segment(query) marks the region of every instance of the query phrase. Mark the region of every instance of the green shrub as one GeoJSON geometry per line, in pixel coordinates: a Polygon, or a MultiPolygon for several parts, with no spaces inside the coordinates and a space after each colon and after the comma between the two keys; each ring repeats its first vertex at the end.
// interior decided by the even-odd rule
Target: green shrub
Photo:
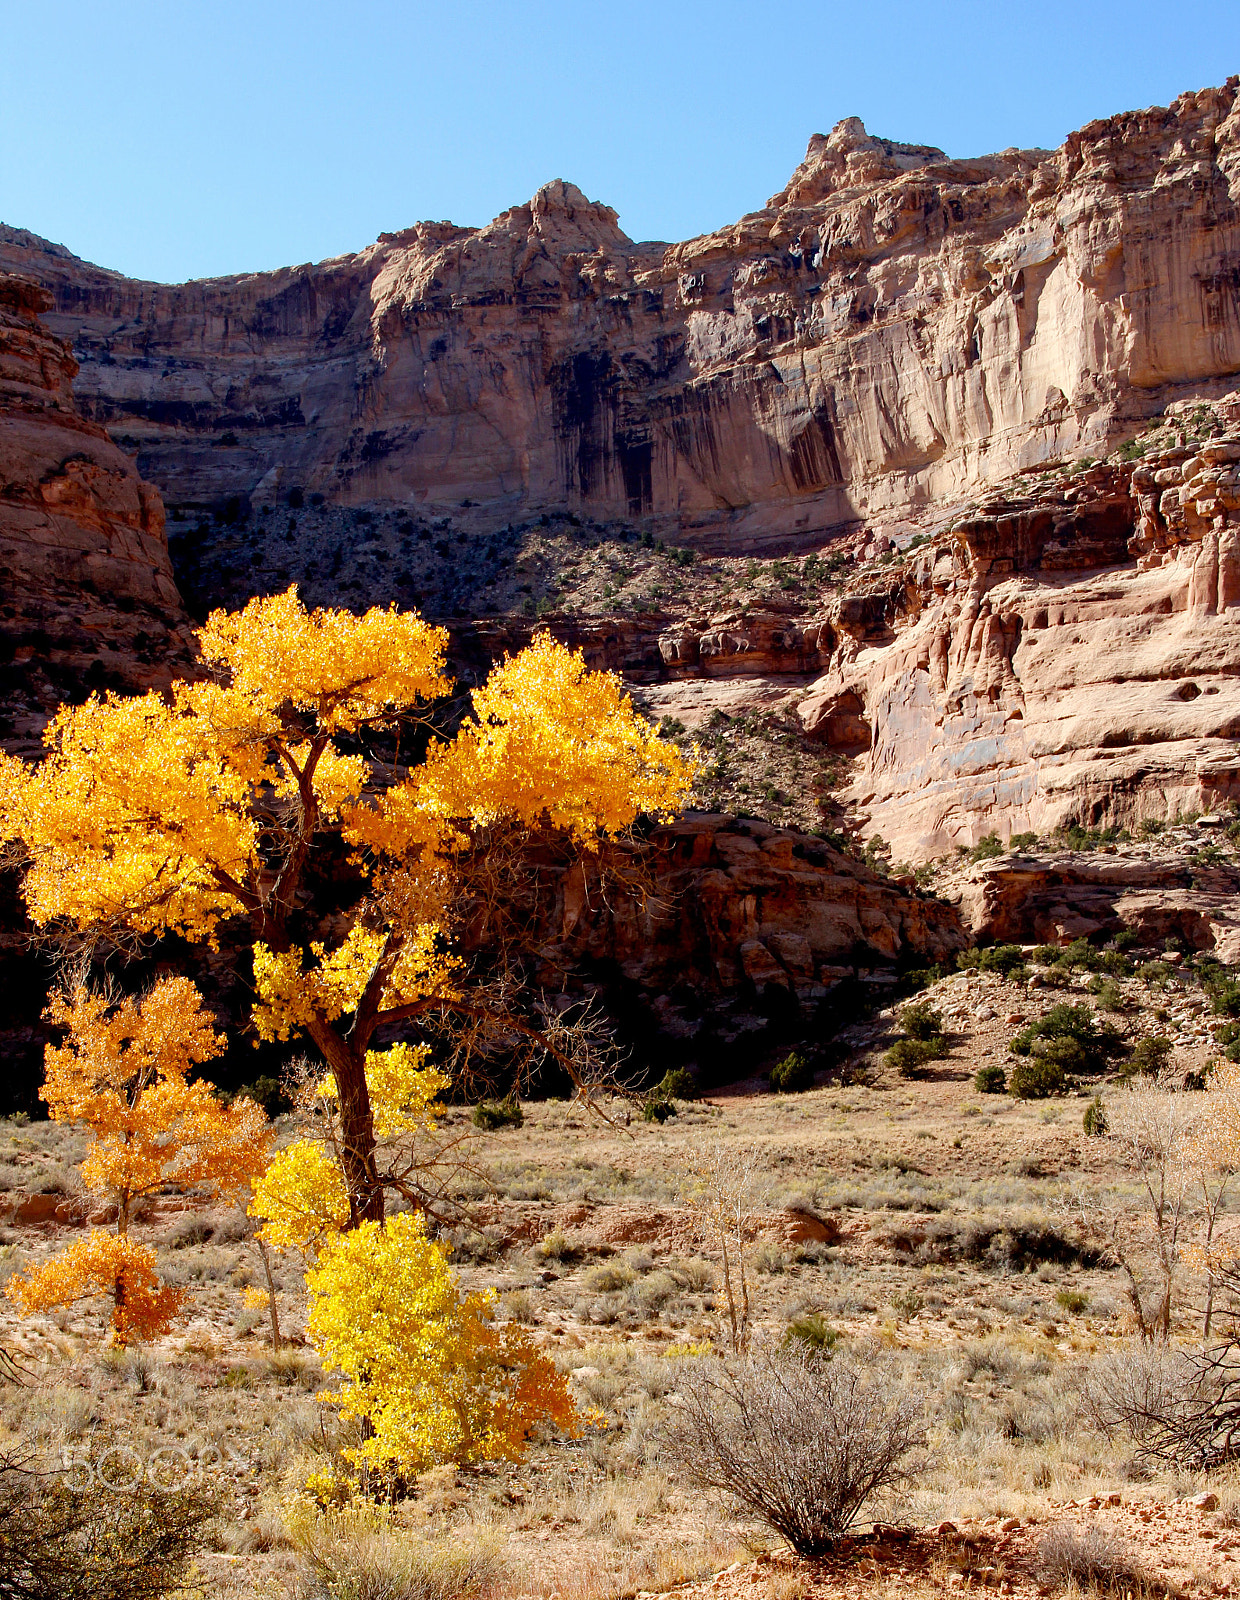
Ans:
{"type": "Polygon", "coordinates": [[[1051,1059],[1067,1072],[1097,1072],[1123,1053],[1124,1047],[1119,1032],[1109,1024],[1099,1024],[1096,1014],[1088,1005],[1062,1002],[1051,1007],[1041,1020],[1026,1027],[1011,1040],[1009,1046],[1011,1053],[1023,1057],[1037,1056],[1051,1059]]]}
{"type": "Polygon", "coordinates": [[[982,1066],[975,1075],[973,1081],[974,1088],[981,1094],[1004,1094],[1007,1088],[1006,1075],[1003,1067],[996,1063],[982,1066]]]}
{"type": "Polygon", "coordinates": [[[982,837],[972,848],[969,852],[969,861],[978,862],[996,858],[1004,854],[1004,848],[997,834],[992,833],[982,837]]]}
{"type": "Polygon", "coordinates": [[[1224,969],[1216,969],[1203,979],[1215,1013],[1233,1018],[1240,1017],[1240,983],[1226,974],[1224,969]]]}
{"type": "Polygon", "coordinates": [[[949,1052],[942,1038],[926,1040],[904,1038],[896,1041],[885,1053],[884,1064],[888,1069],[895,1070],[901,1078],[911,1079],[921,1076],[926,1065],[932,1061],[943,1058],[949,1052]]]}
{"type": "Polygon", "coordinates": [[[829,1352],[838,1344],[842,1336],[839,1331],[827,1323],[821,1314],[814,1312],[794,1319],[789,1326],[783,1342],[787,1346],[795,1341],[816,1351],[829,1352]]]}
{"type": "Polygon", "coordinates": [[[1123,992],[1114,978],[1107,976],[1095,975],[1090,981],[1088,987],[1090,992],[1095,995],[1098,1004],[1103,1010],[1114,1013],[1122,1013],[1134,1009],[1134,1003],[1123,992]]]}
{"type": "Polygon", "coordinates": [[[943,1015],[927,1001],[923,1000],[905,1006],[900,1013],[900,1024],[905,1034],[911,1039],[920,1041],[941,1040],[943,1032],[943,1015]]]}
{"type": "Polygon", "coordinates": [[[1135,1046],[1129,1059],[1125,1064],[1125,1076],[1145,1075],[1155,1077],[1163,1073],[1169,1065],[1172,1049],[1171,1040],[1164,1036],[1142,1038],[1135,1046]]]}
{"type": "Polygon", "coordinates": [[[1036,965],[1045,967],[1059,962],[1064,953],[1063,947],[1048,945],[1042,945],[1035,948],[1031,958],[1036,965]]]}
{"type": "Polygon", "coordinates": [[[1086,1108],[1083,1117],[1083,1131],[1087,1137],[1102,1137],[1108,1130],[1108,1119],[1101,1095],[1095,1095],[1086,1108]]]}
{"type": "Polygon", "coordinates": [[[241,1098],[251,1099],[259,1105],[270,1119],[293,1110],[293,1102],[279,1079],[269,1075],[262,1075],[250,1083],[241,1085],[235,1092],[222,1097],[230,1101],[241,1098]]]}
{"type": "Polygon", "coordinates": [[[655,1092],[646,1098],[643,1108],[642,1115],[644,1121],[662,1124],[678,1114],[677,1109],[672,1101],[655,1092]]]}
{"type": "Polygon", "coordinates": [[[1009,842],[1009,849],[1024,851],[1035,849],[1039,843],[1039,835],[1035,832],[1021,832],[1011,835],[1009,842]]]}
{"type": "Polygon", "coordinates": [[[1062,1310],[1074,1315],[1081,1315],[1086,1311],[1089,1305],[1089,1297],[1082,1292],[1064,1288],[1056,1293],[1055,1300],[1062,1310]]]}
{"type": "Polygon", "coordinates": [[[1240,1024],[1228,1023],[1218,1030],[1215,1036],[1215,1040],[1223,1049],[1223,1054],[1229,1061],[1240,1062],[1240,1024]]]}
{"type": "Polygon", "coordinates": [[[811,1087],[814,1075],[812,1065],[802,1053],[794,1051],[770,1069],[770,1087],[774,1092],[783,1093],[799,1092],[811,1087]]]}
{"type": "Polygon", "coordinates": [[[507,1127],[522,1127],[524,1119],[522,1109],[515,1097],[510,1096],[501,1102],[491,1101],[483,1101],[475,1107],[472,1114],[472,1120],[475,1126],[485,1131],[495,1131],[507,1127]]]}
{"type": "Polygon", "coordinates": [[[1088,939],[1082,937],[1073,941],[1061,951],[1060,960],[1074,971],[1098,971],[1100,964],[1099,953],[1088,939]]]}
{"type": "Polygon", "coordinates": [[[1013,1069],[1009,1082],[1009,1093],[1018,1099],[1039,1099],[1061,1094],[1066,1091],[1066,1081],[1063,1068],[1057,1062],[1038,1057],[1020,1061],[1013,1069]]]}
{"type": "Polygon", "coordinates": [[[1003,944],[978,950],[976,964],[979,970],[998,973],[1007,980],[1024,981],[1028,976],[1024,955],[1020,947],[1013,944],[1003,944]]]}
{"type": "Polygon", "coordinates": [[[685,1101],[693,1100],[696,1095],[697,1085],[692,1073],[684,1068],[674,1068],[667,1071],[652,1092],[668,1100],[678,1099],[685,1101]]]}

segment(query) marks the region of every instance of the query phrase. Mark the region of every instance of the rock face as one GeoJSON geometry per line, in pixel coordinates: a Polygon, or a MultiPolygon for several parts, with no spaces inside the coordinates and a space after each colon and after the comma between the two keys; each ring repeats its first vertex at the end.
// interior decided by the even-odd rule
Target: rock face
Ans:
{"type": "Polygon", "coordinates": [[[142,468],[176,505],[270,502],[296,491],[346,505],[399,504],[483,530],[554,507],[643,520],[717,550],[809,543],[860,519],[894,521],[1045,460],[1096,447],[1183,393],[1207,393],[1240,369],[1240,115],[1236,81],[1181,97],[1171,106],[1092,122],[1055,152],[1013,150],[967,162],[869,136],[855,117],[816,138],[784,191],[734,225],[672,247],[629,241],[612,211],[559,180],[480,230],[424,223],[322,264],[169,287],[128,280],[15,229],[0,230],[0,264],[44,283],[55,296],[54,328],[72,340],[83,367],[76,390],[85,412],[140,448],[142,468]]]}
{"type": "Polygon", "coordinates": [[[547,951],[577,965],[609,961],[650,995],[683,994],[712,997],[774,985],[806,1002],[824,998],[827,987],[857,963],[880,965],[914,953],[930,961],[947,956],[964,942],[955,908],[877,877],[869,868],[831,848],[824,840],[760,822],[693,813],[651,835],[649,898],[622,897],[613,905],[592,890],[587,865],[578,864],[559,877],[545,905],[547,951]]]}
{"type": "Polygon", "coordinates": [[[1114,846],[1111,853],[1087,854],[1065,851],[1037,857],[1010,855],[976,867],[961,894],[961,913],[968,927],[998,942],[1064,943],[1079,937],[1112,936],[1127,927],[1149,946],[1160,949],[1169,938],[1193,949],[1209,950],[1227,963],[1240,959],[1240,869],[1230,860],[1201,864],[1191,844],[1175,850],[1157,843],[1114,846]]]}
{"type": "Polygon", "coordinates": [[[839,640],[831,666],[802,700],[799,713],[810,732],[861,756],[851,793],[898,858],[926,859],[990,833],[1048,832],[1071,822],[1093,827],[1161,820],[1240,798],[1240,433],[1240,407],[1233,398],[1210,414],[1231,419],[1233,431],[1203,443],[1170,449],[1137,466],[1101,465],[1069,479],[1047,479],[996,497],[941,527],[886,586],[844,598],[835,619],[839,640]]]}
{"type": "Polygon", "coordinates": [[[108,686],[143,687],[165,681],[188,660],[189,630],[169,563],[161,498],[98,424],[86,420],[76,410],[70,386],[78,367],[67,344],[41,326],[37,315],[52,303],[48,292],[30,281],[0,276],[0,708],[6,725],[0,728],[9,745],[35,739],[50,711],[64,698],[81,698],[87,689],[108,686]]]}

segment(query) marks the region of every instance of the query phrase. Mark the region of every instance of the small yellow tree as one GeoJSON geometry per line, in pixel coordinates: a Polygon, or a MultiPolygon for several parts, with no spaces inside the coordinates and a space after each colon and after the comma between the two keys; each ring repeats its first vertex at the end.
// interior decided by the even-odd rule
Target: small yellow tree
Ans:
{"type": "Polygon", "coordinates": [[[50,1002],[47,1019],[67,1031],[64,1045],[47,1047],[42,1097],[53,1120],[85,1124],[93,1143],[80,1171],[86,1187],[116,1207],[115,1231],[97,1228],[27,1276],[10,1279],[8,1293],[28,1314],[103,1293],[112,1296],[114,1335],[120,1341],[153,1337],[167,1330],[181,1306],[181,1294],[158,1280],[155,1252],[129,1235],[136,1202],[168,1185],[205,1188],[213,1195],[244,1193],[267,1164],[269,1128],[261,1108],[245,1098],[224,1106],[205,1080],[188,1081],[189,1070],[219,1055],[224,1042],[202,1009],[199,993],[187,978],[161,980],[142,999],[110,999],[81,985],[50,1002]]]}

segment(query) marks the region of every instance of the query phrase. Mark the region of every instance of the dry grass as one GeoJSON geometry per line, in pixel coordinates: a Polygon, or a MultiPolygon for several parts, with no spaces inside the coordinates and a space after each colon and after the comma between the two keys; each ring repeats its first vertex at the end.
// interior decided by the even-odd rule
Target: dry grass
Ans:
{"type": "MultiPolygon", "coordinates": [[[[910,1490],[907,1515],[924,1526],[992,1517],[1059,1516],[1048,1508],[1105,1491],[1169,1499],[1197,1484],[1135,1463],[1131,1446],[1082,1426],[1080,1383],[1099,1353],[1122,1347],[1130,1332],[1118,1275],[1075,1251],[1070,1201],[1075,1186],[1096,1186],[1135,1206],[1136,1189],[1105,1143],[1079,1135],[1084,1098],[1037,1104],[975,1094],[971,1079],[981,1060],[1003,1058],[1013,1012],[1029,1017],[1053,1000],[984,975],[940,984],[933,998],[955,1031],[952,1055],[916,1086],[879,1071],[864,1084],[773,1097],[756,1080],[687,1107],[667,1124],[604,1125],[572,1102],[529,1105],[523,1127],[480,1137],[477,1151],[495,1183],[478,1189],[472,1225],[453,1235],[455,1263],[467,1288],[498,1290],[501,1314],[523,1322],[604,1420],[579,1442],[538,1442],[528,1463],[458,1472],[422,1486],[391,1546],[484,1534],[502,1545],[502,1566],[478,1577],[505,1592],[599,1600],[698,1579],[765,1541],[761,1529],[692,1488],[662,1450],[664,1428],[678,1414],[685,1363],[723,1338],[719,1261],[677,1196],[689,1157],[704,1138],[756,1151],[763,1193],[749,1252],[755,1337],[778,1345],[794,1321],[829,1330],[842,1353],[876,1343],[928,1399],[929,1463],[910,1490]]],[[[175,1445],[224,1486],[217,1554],[205,1557],[214,1595],[291,1594],[308,1580],[305,1553],[287,1548],[282,1503],[342,1441],[333,1412],[316,1398],[323,1381],[316,1357],[300,1344],[306,1305],[296,1261],[276,1263],[281,1323],[294,1342],[273,1358],[264,1320],[242,1304],[257,1267],[240,1215],[171,1198],[139,1226],[188,1293],[187,1321],[153,1351],[108,1353],[100,1307],[23,1321],[0,1299],[0,1340],[32,1373],[29,1384],[0,1386],[0,1444],[23,1444],[55,1460],[64,1449],[97,1453],[119,1439],[144,1455],[175,1445]]],[[[18,1167],[27,1194],[53,1170],[71,1168],[75,1144],[62,1128],[0,1124],[0,1157],[18,1167]]],[[[62,1241],[54,1229],[9,1226],[0,1272],[40,1259],[62,1241]]],[[[1183,1276],[1174,1337],[1188,1341],[1199,1329],[1199,1284],[1183,1276]]],[[[849,1034],[858,1053],[879,1057],[896,1024],[882,1015],[849,1034]]],[[[798,1579],[784,1573],[773,1599],[795,1600],[798,1579]]],[[[1124,1020],[1137,1033],[1149,1026],[1144,1011],[1124,1020]]],[[[401,1554],[379,1557],[400,1576],[401,1554]]],[[[1187,1035],[1178,1061],[1195,1061],[1187,1035]]],[[[338,1584],[326,1566],[313,1582],[338,1584]]]]}

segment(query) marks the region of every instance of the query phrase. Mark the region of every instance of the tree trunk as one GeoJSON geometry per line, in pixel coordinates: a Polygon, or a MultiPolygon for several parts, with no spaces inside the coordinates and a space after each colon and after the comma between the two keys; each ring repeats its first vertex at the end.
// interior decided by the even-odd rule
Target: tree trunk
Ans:
{"type": "Polygon", "coordinates": [[[385,1213],[384,1192],[377,1175],[373,1118],[364,1069],[365,1045],[350,1045],[326,1023],[312,1022],[309,1032],[331,1069],[337,1086],[341,1132],[340,1158],[344,1172],[350,1209],[349,1228],[355,1227],[365,1221],[383,1222],[385,1213]]]}

